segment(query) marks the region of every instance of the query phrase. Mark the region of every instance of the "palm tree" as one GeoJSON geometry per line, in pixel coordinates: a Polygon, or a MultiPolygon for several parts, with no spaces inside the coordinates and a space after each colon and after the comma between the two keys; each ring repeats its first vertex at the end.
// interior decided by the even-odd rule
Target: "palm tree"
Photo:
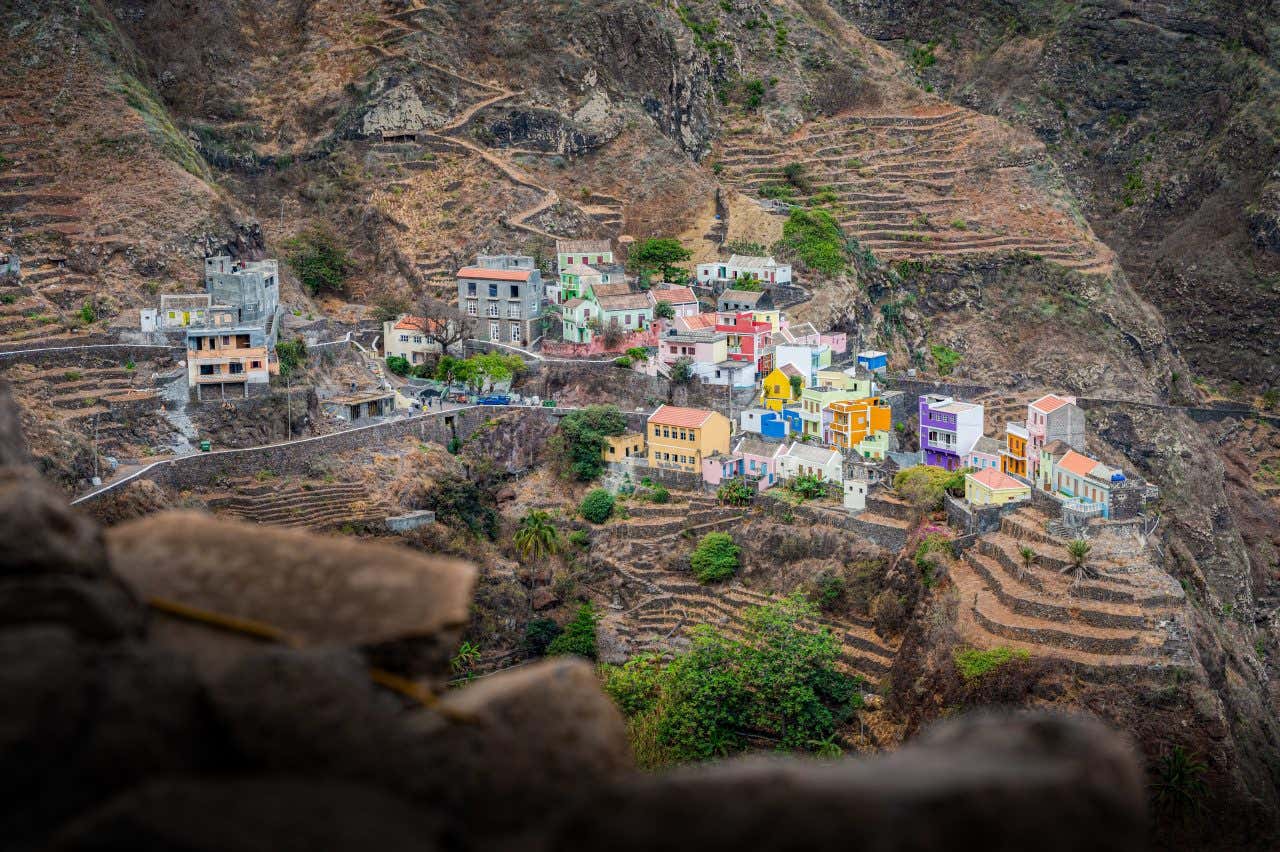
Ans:
{"type": "Polygon", "coordinates": [[[533,557],[541,559],[559,552],[560,548],[560,539],[558,530],[552,525],[550,513],[540,510],[531,510],[521,519],[520,526],[513,538],[514,545],[519,553],[525,558],[533,557]]]}
{"type": "Polygon", "coordinates": [[[1038,555],[1035,550],[1026,545],[1021,545],[1018,549],[1018,553],[1022,561],[1022,571],[1018,579],[1024,579],[1031,566],[1036,560],[1038,555]]]}
{"type": "Polygon", "coordinates": [[[1097,574],[1092,567],[1088,565],[1088,557],[1092,547],[1085,539],[1075,539],[1067,543],[1067,550],[1071,561],[1063,572],[1074,571],[1077,584],[1086,577],[1093,577],[1097,574]]]}

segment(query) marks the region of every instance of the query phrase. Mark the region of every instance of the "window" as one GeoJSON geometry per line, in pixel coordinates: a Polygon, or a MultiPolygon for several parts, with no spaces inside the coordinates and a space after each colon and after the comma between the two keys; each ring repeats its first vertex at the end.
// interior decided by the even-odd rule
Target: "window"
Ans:
{"type": "Polygon", "coordinates": [[[510,338],[512,342],[520,342],[522,338],[520,326],[518,323],[512,323],[510,329],[510,338]]]}
{"type": "Polygon", "coordinates": [[[499,314],[498,304],[494,303],[489,303],[487,307],[487,315],[490,317],[497,317],[499,314]]]}
{"type": "Polygon", "coordinates": [[[233,362],[229,364],[229,372],[232,374],[240,374],[244,372],[244,368],[243,363],[237,362],[233,362]]]}
{"type": "Polygon", "coordinates": [[[489,339],[495,341],[500,340],[501,334],[500,323],[496,321],[490,322],[489,335],[489,339]]]}
{"type": "Polygon", "coordinates": [[[206,376],[214,374],[214,365],[200,365],[200,374],[206,376]]]}
{"type": "Polygon", "coordinates": [[[521,308],[517,305],[510,305],[508,309],[508,318],[517,319],[521,317],[521,308]]]}
{"type": "Polygon", "coordinates": [[[498,286],[495,282],[488,285],[488,294],[490,298],[497,298],[498,294],[498,286]]]}
{"type": "Polygon", "coordinates": [[[474,317],[478,315],[477,305],[474,303],[469,303],[467,306],[467,315],[474,317]]]}
{"type": "Polygon", "coordinates": [[[401,342],[408,342],[409,338],[409,335],[405,334],[403,334],[399,336],[400,343],[401,342]]]}
{"type": "Polygon", "coordinates": [[[476,284],[475,282],[467,282],[467,295],[470,297],[474,297],[477,295],[476,284]]]}
{"type": "Polygon", "coordinates": [[[511,285],[510,290],[509,297],[515,299],[521,298],[520,297],[519,285],[511,285]]]}
{"type": "Polygon", "coordinates": [[[601,263],[603,260],[602,256],[598,256],[597,255],[596,260],[597,263],[601,263]]]}
{"type": "Polygon", "coordinates": [[[253,360],[250,365],[252,369],[261,369],[261,361],[257,360],[253,360]]]}

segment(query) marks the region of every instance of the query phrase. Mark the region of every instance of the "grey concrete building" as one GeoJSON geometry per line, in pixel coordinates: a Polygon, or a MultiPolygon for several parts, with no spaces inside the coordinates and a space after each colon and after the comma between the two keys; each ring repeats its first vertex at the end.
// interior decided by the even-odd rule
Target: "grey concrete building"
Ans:
{"type": "Polygon", "coordinates": [[[462,268],[457,273],[459,311],[476,322],[476,337],[482,340],[524,347],[531,345],[542,337],[542,308],[545,294],[540,272],[535,266],[531,257],[514,255],[477,256],[475,265],[462,268]]]}

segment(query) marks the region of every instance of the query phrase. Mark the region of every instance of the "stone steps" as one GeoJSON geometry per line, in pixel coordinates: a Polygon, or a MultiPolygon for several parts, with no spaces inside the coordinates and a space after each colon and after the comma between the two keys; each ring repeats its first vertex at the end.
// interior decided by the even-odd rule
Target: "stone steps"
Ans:
{"type": "Polygon", "coordinates": [[[1026,617],[1073,627],[1078,624],[1107,629],[1130,630],[1142,630],[1148,627],[1148,619],[1142,608],[1132,604],[1104,604],[1108,610],[1096,609],[1080,600],[1075,601],[1036,591],[1008,574],[1004,566],[985,554],[969,550],[964,556],[970,566],[992,592],[1009,611],[1026,617]]]}

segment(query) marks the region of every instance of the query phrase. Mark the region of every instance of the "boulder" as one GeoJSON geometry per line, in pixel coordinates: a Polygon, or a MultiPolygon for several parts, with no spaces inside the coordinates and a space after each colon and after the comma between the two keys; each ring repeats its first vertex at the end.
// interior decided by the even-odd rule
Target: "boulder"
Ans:
{"type": "Polygon", "coordinates": [[[376,849],[385,852],[429,852],[440,847],[437,825],[430,815],[384,792],[344,782],[283,776],[221,779],[169,778],[154,781],[125,793],[68,825],[48,847],[53,850],[83,852],[127,849],[139,852],[182,850],[189,852],[278,852],[282,850],[328,850],[348,852],[376,849]]]}
{"type": "Polygon", "coordinates": [[[942,724],[897,752],[870,759],[820,763],[812,760],[752,758],[630,779],[564,822],[552,847],[564,850],[652,850],[677,846],[702,850],[781,849],[829,850],[872,849],[949,850],[961,846],[988,850],[1053,852],[1082,849],[1127,851],[1146,848],[1145,792],[1139,763],[1127,741],[1095,720],[1042,713],[1016,716],[977,714],[942,724]]]}
{"type": "Polygon", "coordinates": [[[475,568],[461,561],[419,554],[404,548],[212,518],[194,512],[169,512],[124,524],[107,532],[112,567],[173,622],[157,635],[173,645],[202,656],[202,664],[221,668],[253,647],[245,638],[253,635],[299,647],[358,647],[378,666],[405,675],[442,674],[468,618],[475,568]]]}
{"type": "Polygon", "coordinates": [[[541,611],[553,608],[557,606],[561,603],[561,597],[550,587],[543,586],[533,590],[531,594],[532,607],[537,611],[541,611]]]}
{"type": "Polygon", "coordinates": [[[43,574],[64,574],[101,578],[107,576],[107,558],[101,531],[96,523],[71,508],[62,494],[31,470],[24,468],[0,468],[0,578],[43,574]]]}

